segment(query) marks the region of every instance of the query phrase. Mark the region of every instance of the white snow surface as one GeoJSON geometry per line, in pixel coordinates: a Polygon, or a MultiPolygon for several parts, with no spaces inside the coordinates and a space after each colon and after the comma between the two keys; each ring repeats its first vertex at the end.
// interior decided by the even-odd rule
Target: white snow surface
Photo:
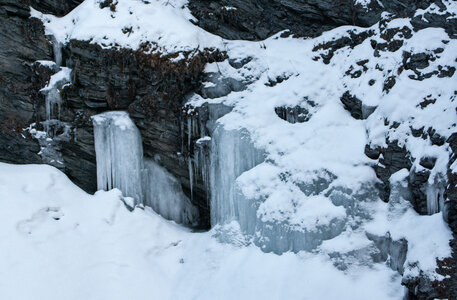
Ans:
{"type": "Polygon", "coordinates": [[[131,212],[125,208],[120,191],[115,189],[108,192],[100,191],[93,195],[87,194],[74,185],[63,173],[52,167],[44,165],[12,165],[0,163],[0,238],[2,242],[0,264],[0,298],[21,300],[36,299],[114,299],[334,299],[402,299],[403,289],[400,284],[401,277],[383,265],[376,265],[371,268],[358,266],[345,273],[336,269],[325,255],[305,253],[276,255],[263,252],[256,246],[238,246],[218,242],[215,231],[195,233],[161,217],[148,208],[144,209],[137,208],[131,212]]]}
{"type": "Polygon", "coordinates": [[[143,43],[151,42],[158,46],[161,52],[173,52],[193,50],[201,46],[206,47],[223,47],[222,38],[209,34],[202,29],[189,22],[193,17],[188,9],[184,8],[187,3],[187,0],[154,0],[150,1],[132,0],[116,0],[115,11],[112,11],[110,7],[100,8],[101,0],[86,0],[67,15],[61,18],[50,15],[46,15],[32,9],[32,16],[42,19],[45,24],[46,33],[52,35],[60,42],[65,43],[73,39],[89,41],[99,44],[104,47],[120,47],[136,49],[143,43]]]}

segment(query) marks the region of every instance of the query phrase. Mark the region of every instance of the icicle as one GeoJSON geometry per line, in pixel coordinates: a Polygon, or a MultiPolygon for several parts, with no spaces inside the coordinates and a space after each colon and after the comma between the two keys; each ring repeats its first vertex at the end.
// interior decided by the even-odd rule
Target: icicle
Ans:
{"type": "Polygon", "coordinates": [[[429,184],[427,187],[426,191],[427,205],[427,213],[430,215],[437,213],[443,210],[444,206],[444,188],[436,184],[429,184]]]}
{"type": "MultiPolygon", "coordinates": [[[[50,37],[53,47],[55,65],[58,71],[56,74],[52,75],[46,87],[40,90],[41,92],[45,93],[46,109],[46,119],[47,121],[55,119],[60,120],[60,115],[62,99],[61,100],[60,91],[63,86],[71,81],[70,78],[71,70],[65,67],[61,67],[62,63],[62,49],[63,45],[56,40],[54,36],[50,37]]],[[[45,127],[46,131],[49,135],[54,136],[50,131],[49,122],[45,122],[45,127]]]]}
{"type": "Polygon", "coordinates": [[[187,127],[188,141],[187,150],[190,151],[191,140],[192,134],[192,128],[191,130],[192,122],[192,118],[193,117],[189,116],[187,118],[187,127]]]}
{"type": "Polygon", "coordinates": [[[193,180],[194,176],[193,171],[192,161],[191,157],[188,157],[188,168],[189,174],[190,188],[191,200],[193,203],[193,180]]]}
{"type": "Polygon", "coordinates": [[[200,137],[202,138],[206,136],[207,135],[206,133],[206,129],[202,120],[199,114],[198,116],[199,125],[200,131],[200,137]]]}
{"type": "Polygon", "coordinates": [[[63,47],[62,43],[58,42],[53,36],[52,40],[54,55],[54,59],[57,66],[58,67],[60,67],[62,63],[62,47],[63,47]]]}
{"type": "Polygon", "coordinates": [[[206,194],[208,200],[210,196],[209,170],[209,149],[211,145],[211,137],[205,136],[196,141],[195,146],[194,161],[195,165],[194,168],[200,173],[203,185],[204,185],[206,194]]]}
{"type": "Polygon", "coordinates": [[[184,123],[182,119],[180,119],[180,126],[181,142],[181,153],[184,153],[184,123]]]}
{"type": "MultiPolygon", "coordinates": [[[[46,94],[45,100],[46,110],[46,120],[60,119],[60,111],[62,100],[60,95],[60,91],[62,87],[70,82],[71,69],[64,67],[62,67],[60,71],[53,75],[51,77],[47,86],[40,90],[42,92],[46,94]]],[[[49,134],[49,128],[45,122],[46,130],[49,134]]]]}

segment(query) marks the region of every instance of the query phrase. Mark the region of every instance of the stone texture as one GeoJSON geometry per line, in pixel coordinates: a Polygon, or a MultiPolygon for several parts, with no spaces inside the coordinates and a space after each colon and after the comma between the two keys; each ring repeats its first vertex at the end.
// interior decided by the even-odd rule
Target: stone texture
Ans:
{"type": "Polygon", "coordinates": [[[33,8],[41,12],[58,16],[64,16],[72,10],[81,3],[84,1],[82,0],[28,0],[33,8]]]}
{"type": "MultiPolygon", "coordinates": [[[[434,1],[428,0],[417,1],[409,0],[389,1],[391,0],[372,1],[367,10],[360,5],[354,5],[354,0],[220,0],[189,0],[189,6],[194,16],[198,19],[197,24],[208,31],[228,39],[262,40],[282,30],[288,30],[298,36],[316,36],[326,31],[342,25],[353,25],[368,27],[378,22],[383,11],[392,12],[404,17],[413,15],[414,11],[419,8],[425,8],[434,1]]],[[[426,26],[425,22],[418,21],[418,26],[426,26]]],[[[443,24],[444,20],[439,19],[435,23],[443,24]]]]}
{"type": "Polygon", "coordinates": [[[36,122],[35,108],[42,99],[36,90],[42,87],[43,82],[35,75],[33,63],[39,59],[52,59],[52,48],[49,42],[45,37],[41,21],[30,17],[27,1],[0,0],[0,53],[0,160],[12,163],[40,163],[41,159],[37,154],[40,149],[38,142],[23,130],[31,123],[36,122]]]}

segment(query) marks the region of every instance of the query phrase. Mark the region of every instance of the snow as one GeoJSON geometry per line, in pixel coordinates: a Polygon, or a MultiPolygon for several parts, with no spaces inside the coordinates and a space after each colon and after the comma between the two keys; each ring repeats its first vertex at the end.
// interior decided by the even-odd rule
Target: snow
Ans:
{"type": "Polygon", "coordinates": [[[409,203],[404,200],[397,203],[386,204],[379,202],[374,208],[375,213],[373,221],[366,225],[366,231],[378,235],[384,235],[385,232],[389,232],[393,240],[398,240],[402,238],[406,238],[408,242],[407,258],[405,264],[405,276],[414,275],[420,270],[431,276],[440,277],[435,273],[436,265],[436,258],[442,259],[451,256],[451,250],[447,243],[452,239],[452,233],[443,218],[441,212],[430,216],[420,216],[411,208],[409,203]]]}
{"type": "MultiPolygon", "coordinates": [[[[455,52],[457,41],[440,28],[427,28],[413,33],[411,37],[400,31],[392,38],[400,42],[400,48],[393,52],[373,49],[373,43],[384,44],[383,33],[394,28],[412,29],[411,21],[384,13],[382,22],[367,28],[343,26],[324,33],[315,39],[281,38],[279,33],[261,42],[227,41],[206,32],[189,22],[192,18],[184,0],[158,1],[119,0],[113,12],[109,7],[101,9],[99,1],[87,0],[65,17],[59,18],[32,11],[32,15],[44,20],[47,33],[63,44],[74,38],[105,46],[138,49],[145,41],[154,44],[153,52],[172,53],[214,47],[227,52],[229,58],[238,61],[250,58],[244,66],[236,69],[227,61],[207,65],[205,71],[242,83],[246,88],[215,99],[204,99],[199,95],[193,95],[187,104],[197,107],[206,102],[213,106],[212,117],[207,126],[211,139],[205,138],[207,132],[200,132],[200,143],[211,142],[210,165],[203,150],[188,160],[192,196],[195,170],[202,168],[205,183],[210,182],[212,231],[208,234],[180,233],[196,244],[214,248],[207,265],[200,269],[196,262],[192,265],[208,277],[186,278],[194,284],[177,284],[187,293],[185,298],[253,297],[262,298],[263,294],[245,283],[279,286],[275,280],[288,285],[280,291],[282,298],[351,298],[380,296],[380,300],[400,296],[399,278],[386,269],[386,264],[374,263],[370,256],[376,245],[366,236],[389,237],[393,242],[407,239],[408,247],[405,265],[405,276],[417,274],[419,269],[436,278],[436,260],[450,255],[450,231],[443,219],[443,206],[438,198],[445,180],[450,151],[449,147],[433,145],[430,137],[415,137],[410,130],[432,128],[445,139],[456,130],[455,93],[456,76],[438,78],[435,74],[420,81],[413,70],[403,69],[404,53],[418,54],[423,52],[433,58],[420,72],[424,74],[435,71],[444,66],[455,66],[455,52]],[[430,216],[418,216],[405,199],[404,192],[408,170],[402,170],[391,178],[392,195],[389,204],[382,203],[374,186],[378,181],[372,168],[378,161],[369,159],[364,153],[365,146],[383,147],[394,141],[405,148],[414,160],[411,172],[422,170],[420,159],[424,157],[436,157],[427,188],[430,216]],[[321,55],[328,55],[331,51],[315,47],[336,39],[366,32],[373,35],[359,45],[337,49],[328,65],[324,63],[321,55]],[[306,122],[291,124],[274,113],[276,107],[307,107],[308,100],[315,103],[306,122]],[[360,99],[364,109],[371,108],[375,110],[363,120],[355,120],[339,100],[346,91],[360,99]],[[361,287],[353,289],[352,280],[360,283],[360,274],[371,289],[374,283],[390,286],[384,290],[366,295],[361,287]],[[221,240],[247,240],[247,244],[239,249],[215,243],[212,233],[221,240]],[[385,87],[385,79],[395,75],[396,83],[389,91],[385,87]],[[313,288],[296,291],[294,283],[301,286],[308,279],[313,288]],[[302,272],[301,266],[326,273],[325,280],[318,273],[302,272]],[[329,290],[324,284],[333,277],[337,283],[335,289],[329,290]],[[201,278],[205,284],[204,295],[195,292],[201,278]],[[249,271],[248,267],[272,276],[261,278],[249,271]],[[346,276],[335,269],[332,264],[348,270],[346,276]],[[283,255],[263,254],[252,243],[264,250],[283,255]],[[384,276],[395,278],[391,286],[385,281],[384,276]],[[240,263],[246,270],[246,275],[239,276],[240,263]],[[347,257],[341,266],[337,255],[347,257]],[[432,104],[421,106],[424,100],[436,101],[432,104]],[[360,75],[351,77],[348,72],[360,71],[360,75]],[[239,284],[239,290],[223,284],[239,284]],[[131,29],[127,35],[122,32],[123,28],[131,29]],[[208,280],[216,284],[208,289],[208,280]],[[288,273],[280,273],[287,265],[288,273]],[[301,281],[288,276],[295,274],[301,281]],[[272,266],[275,274],[267,271],[272,266]]],[[[195,119],[187,118],[187,144],[190,149],[192,137],[197,136],[195,119]]],[[[457,10],[453,1],[443,1],[452,16],[457,10]]],[[[263,287],[264,298],[275,298],[275,292],[263,287]]],[[[177,283],[168,277],[164,286],[177,283]]],[[[173,255],[169,247],[161,255],[173,255]]],[[[359,4],[368,6],[369,1],[361,0],[359,4]]],[[[429,11],[439,9],[431,5],[429,11]]],[[[136,208],[132,214],[140,214],[136,208]]]]}
{"type": "Polygon", "coordinates": [[[254,246],[236,246],[218,242],[214,232],[195,233],[162,218],[148,208],[130,211],[124,207],[120,191],[115,189],[108,192],[101,191],[93,195],[86,194],[55,168],[44,165],[11,165],[0,163],[0,201],[3,208],[0,212],[0,238],[4,241],[1,252],[0,267],[0,299],[138,299],[276,299],[280,298],[295,299],[402,299],[403,289],[400,284],[400,277],[383,265],[377,265],[373,268],[356,267],[348,274],[335,268],[329,259],[322,255],[303,253],[298,254],[286,253],[280,256],[264,253],[254,246]]]}
{"type": "Polygon", "coordinates": [[[193,18],[188,9],[182,9],[188,1],[182,0],[154,0],[150,1],[130,0],[117,0],[114,12],[110,7],[100,8],[101,1],[89,0],[82,3],[68,14],[61,18],[50,15],[46,15],[32,9],[32,16],[42,19],[46,29],[46,33],[55,37],[57,41],[65,43],[73,39],[83,40],[98,44],[106,48],[116,46],[137,50],[142,44],[150,42],[156,43],[161,52],[170,52],[189,51],[198,48],[222,46],[222,38],[210,34],[189,22],[193,18]]]}
{"type": "MultiPolygon", "coordinates": [[[[71,69],[70,69],[66,67],[61,67],[61,70],[55,74],[51,76],[49,81],[47,85],[39,91],[43,92],[47,92],[54,88],[58,83],[64,81],[62,82],[66,83],[70,82],[71,69]]],[[[46,65],[50,65],[50,62],[46,61],[41,61],[42,64],[46,65]]]]}

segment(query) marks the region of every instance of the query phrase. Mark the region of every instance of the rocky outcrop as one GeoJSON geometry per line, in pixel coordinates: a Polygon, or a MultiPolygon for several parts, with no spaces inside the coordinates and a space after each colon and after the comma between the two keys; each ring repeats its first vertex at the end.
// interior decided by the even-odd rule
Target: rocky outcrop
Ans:
{"type": "MultiPolygon", "coordinates": [[[[100,46],[80,41],[71,41],[63,50],[63,65],[72,68],[72,83],[61,91],[63,102],[60,114],[61,126],[69,126],[68,136],[64,139],[54,139],[55,149],[51,150],[63,161],[54,165],[66,173],[71,180],[88,192],[96,192],[96,175],[95,154],[91,116],[106,110],[128,110],[142,132],[145,155],[156,159],[181,181],[184,191],[200,207],[203,227],[209,227],[209,211],[206,193],[201,181],[194,186],[192,196],[187,159],[190,152],[181,141],[188,128],[181,126],[185,118],[181,110],[185,95],[198,88],[205,63],[224,58],[222,53],[206,50],[181,54],[187,58],[172,64],[171,57],[149,54],[149,44],[137,51],[127,50],[103,50],[100,46]]],[[[29,125],[35,123],[34,129],[43,130],[42,122],[46,120],[44,95],[39,92],[56,70],[35,62],[41,60],[54,61],[53,47],[45,36],[41,21],[30,17],[29,3],[4,0],[0,9],[0,28],[10,28],[0,33],[0,55],[2,63],[0,70],[0,160],[12,163],[49,163],[53,160],[43,155],[39,141],[30,135],[29,125]]],[[[66,7],[51,1],[38,2],[34,5],[48,13],[65,14],[77,2],[68,2],[66,7]]]]}
{"type": "Polygon", "coordinates": [[[56,16],[64,16],[72,10],[81,3],[84,1],[82,0],[29,0],[32,7],[43,13],[52,14],[56,16]]]}
{"type": "Polygon", "coordinates": [[[126,49],[114,50],[102,49],[99,45],[73,40],[63,50],[64,63],[72,69],[72,84],[63,89],[62,96],[64,103],[61,113],[61,121],[72,126],[71,138],[62,144],[62,155],[65,171],[69,177],[86,190],[92,192],[96,190],[95,179],[96,170],[92,123],[90,117],[95,114],[108,110],[128,110],[132,118],[140,130],[143,138],[144,156],[153,158],[174,175],[181,183],[184,191],[199,207],[202,218],[202,227],[209,227],[209,210],[204,187],[200,184],[191,183],[187,161],[190,151],[187,143],[183,143],[183,136],[187,134],[187,127],[183,126],[185,117],[182,113],[181,108],[185,95],[196,89],[200,81],[204,65],[208,62],[222,59],[224,55],[216,51],[206,50],[199,52],[180,53],[187,58],[176,62],[171,61],[169,56],[158,54],[150,54],[149,44],[136,51],[126,49]]]}
{"type": "MultiPolygon", "coordinates": [[[[293,35],[313,37],[318,35],[325,31],[344,25],[353,25],[368,27],[378,22],[383,11],[391,12],[403,17],[412,16],[417,9],[425,8],[433,2],[429,0],[413,1],[409,0],[393,1],[386,0],[378,1],[372,1],[365,7],[350,0],[341,0],[337,1],[329,0],[271,0],[218,0],[212,1],[190,0],[189,7],[197,20],[196,24],[208,31],[228,39],[262,40],[282,30],[289,30],[293,35]]],[[[426,26],[426,22],[419,19],[417,21],[418,26],[426,26]]],[[[443,24],[445,19],[433,22],[443,24]]]]}

